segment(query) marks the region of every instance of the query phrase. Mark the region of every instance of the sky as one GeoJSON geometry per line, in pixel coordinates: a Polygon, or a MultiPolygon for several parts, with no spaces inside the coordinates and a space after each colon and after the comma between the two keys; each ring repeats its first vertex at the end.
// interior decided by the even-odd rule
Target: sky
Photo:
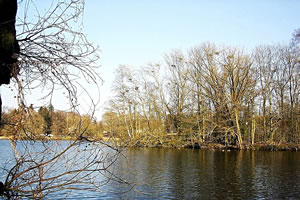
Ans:
{"type": "MultiPolygon", "coordinates": [[[[139,68],[148,63],[162,60],[164,54],[176,49],[186,50],[204,42],[212,42],[218,45],[229,45],[247,49],[251,49],[263,44],[271,44],[288,42],[291,38],[294,30],[300,28],[300,0],[185,0],[92,0],[85,0],[85,12],[83,17],[84,31],[91,42],[100,47],[100,56],[99,65],[101,65],[99,72],[104,81],[100,88],[101,101],[95,116],[100,119],[103,112],[104,102],[108,100],[111,94],[111,85],[114,79],[114,72],[119,65],[126,65],[135,68],[139,68]]],[[[5,87],[1,86],[0,90],[4,106],[12,107],[16,105],[12,96],[15,94],[5,87]]],[[[59,98],[54,101],[54,107],[64,107],[59,98]]],[[[34,90],[33,95],[32,101],[34,101],[34,90]]]]}

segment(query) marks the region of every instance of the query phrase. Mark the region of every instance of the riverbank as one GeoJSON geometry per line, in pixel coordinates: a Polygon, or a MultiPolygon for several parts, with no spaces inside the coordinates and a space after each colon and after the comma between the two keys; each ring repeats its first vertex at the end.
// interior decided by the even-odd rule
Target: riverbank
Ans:
{"type": "MultiPolygon", "coordinates": [[[[77,138],[71,137],[60,137],[50,136],[52,137],[44,136],[40,136],[42,137],[37,137],[33,139],[36,140],[74,140],[77,138]]],[[[0,136],[0,140],[11,140],[14,138],[11,136],[0,136]]],[[[26,137],[22,138],[17,138],[17,140],[30,140],[30,138],[26,137]]]]}
{"type": "MultiPolygon", "coordinates": [[[[154,142],[150,140],[147,141],[145,140],[130,141],[122,142],[120,138],[102,137],[99,141],[112,143],[117,146],[128,147],[137,147],[160,148],[170,148],[179,149],[183,148],[190,149],[197,149],[220,150],[224,150],[228,151],[233,150],[249,150],[272,151],[300,151],[300,144],[273,144],[261,143],[252,145],[250,144],[243,144],[242,149],[236,145],[227,145],[216,143],[205,142],[201,143],[196,142],[194,143],[185,143],[179,140],[175,141],[174,140],[170,141],[160,141],[154,142]]],[[[75,140],[75,138],[71,137],[45,137],[37,139],[39,140],[75,140]]],[[[5,136],[0,136],[0,140],[11,140],[13,137],[5,136]]]]}
{"type": "Polygon", "coordinates": [[[215,143],[210,143],[204,144],[206,143],[201,144],[195,143],[197,144],[191,145],[190,144],[177,147],[161,145],[147,146],[140,145],[136,147],[143,147],[162,148],[176,148],[181,149],[179,148],[196,149],[200,149],[219,150],[251,150],[270,151],[300,151],[300,145],[298,144],[282,144],[278,145],[272,144],[261,144],[247,145],[243,145],[242,149],[239,147],[235,145],[226,145],[215,143]]]}
{"type": "Polygon", "coordinates": [[[177,140],[149,140],[141,139],[143,140],[131,141],[127,142],[125,146],[134,147],[138,147],[161,148],[175,148],[179,149],[183,148],[192,149],[199,149],[222,150],[249,150],[272,151],[300,151],[300,144],[284,143],[278,144],[262,143],[258,143],[254,144],[244,143],[241,148],[240,146],[236,145],[227,145],[218,143],[210,142],[196,142],[177,140]]]}
{"type": "Polygon", "coordinates": [[[0,140],[8,140],[12,139],[12,137],[6,136],[0,136],[0,140]]]}
{"type": "Polygon", "coordinates": [[[211,149],[228,150],[252,150],[271,151],[299,151],[300,149],[300,145],[298,144],[257,144],[251,145],[247,144],[243,145],[242,149],[240,147],[233,145],[226,145],[214,143],[209,143],[211,144],[206,144],[198,145],[200,144],[191,145],[187,145],[183,148],[198,149],[211,149]]]}

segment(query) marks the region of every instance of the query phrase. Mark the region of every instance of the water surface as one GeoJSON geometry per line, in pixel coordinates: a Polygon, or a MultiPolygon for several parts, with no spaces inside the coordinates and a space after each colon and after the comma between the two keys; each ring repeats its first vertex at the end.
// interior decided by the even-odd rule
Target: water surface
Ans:
{"type": "MultiPolygon", "coordinates": [[[[277,199],[300,199],[300,152],[275,152],[253,151],[233,151],[227,152],[207,150],[173,149],[151,148],[130,148],[124,152],[125,157],[121,156],[115,165],[111,170],[118,176],[130,182],[135,183],[135,187],[130,191],[131,186],[114,182],[110,182],[101,188],[102,191],[97,193],[81,191],[72,193],[67,199],[173,199],[277,199]]],[[[0,144],[4,152],[0,156],[1,167],[6,160],[12,159],[13,154],[8,141],[0,141],[0,144]]],[[[63,190],[60,194],[50,196],[49,199],[60,199],[68,192],[63,190]]],[[[1,178],[5,176],[2,171],[1,178]]]]}

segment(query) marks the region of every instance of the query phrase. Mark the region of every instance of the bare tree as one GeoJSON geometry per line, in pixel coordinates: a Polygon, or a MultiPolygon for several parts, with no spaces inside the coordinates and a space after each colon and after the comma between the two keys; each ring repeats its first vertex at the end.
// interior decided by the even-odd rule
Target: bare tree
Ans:
{"type": "Polygon", "coordinates": [[[191,69],[190,78],[193,85],[193,90],[195,101],[194,100],[196,106],[195,110],[197,122],[198,129],[198,133],[202,142],[213,132],[216,127],[215,121],[211,118],[213,112],[211,108],[213,102],[210,98],[208,98],[218,94],[213,90],[218,88],[209,88],[209,82],[207,82],[207,77],[209,76],[210,66],[216,66],[216,62],[214,58],[219,53],[216,46],[210,43],[205,43],[197,47],[192,48],[189,52],[189,64],[191,69]]]}
{"type": "MultiPolygon", "coordinates": [[[[185,54],[178,50],[166,55],[163,64],[150,64],[143,68],[142,76],[137,76],[130,73],[117,73],[123,77],[117,77],[115,82],[119,85],[118,91],[125,91],[120,93],[119,98],[112,100],[123,104],[118,107],[116,103],[114,108],[122,108],[126,114],[120,116],[130,119],[138,113],[140,119],[144,118],[148,125],[148,134],[139,134],[148,138],[158,137],[159,144],[167,143],[175,141],[174,146],[181,146],[188,143],[193,144],[211,142],[236,146],[240,148],[260,142],[264,142],[270,145],[285,143],[296,142],[299,135],[299,77],[299,43],[295,38],[290,45],[281,45],[259,46],[252,54],[237,48],[229,47],[219,47],[210,43],[205,43],[192,49],[185,54]],[[133,116],[130,111],[131,105],[126,103],[129,99],[136,104],[133,116]],[[177,133],[188,137],[178,137],[177,133]],[[138,90],[133,89],[138,84],[138,90]]],[[[149,143],[155,144],[156,139],[149,143]]],[[[123,72],[129,72],[128,68],[123,72]]]]}
{"type": "Polygon", "coordinates": [[[135,86],[134,85],[134,76],[133,72],[129,67],[122,65],[120,65],[118,69],[115,71],[116,75],[114,83],[112,87],[113,90],[115,94],[116,100],[111,103],[115,104],[114,108],[118,109],[116,110],[119,115],[120,119],[126,128],[127,135],[130,139],[134,137],[134,131],[132,121],[132,105],[134,105],[134,94],[133,96],[135,86]]]}
{"type": "Polygon", "coordinates": [[[82,30],[81,18],[84,10],[84,0],[52,0],[42,12],[33,0],[20,0],[16,26],[17,32],[16,37],[20,46],[20,50],[17,64],[18,68],[13,75],[13,82],[17,88],[18,92],[17,100],[20,105],[16,112],[16,124],[8,124],[14,132],[10,142],[15,153],[14,160],[3,168],[7,174],[6,179],[1,182],[1,195],[11,199],[17,199],[21,197],[26,197],[34,199],[44,197],[60,191],[85,190],[98,191],[100,186],[113,179],[120,180],[111,173],[110,168],[119,156],[119,150],[103,143],[95,138],[86,137],[89,124],[85,122],[84,118],[80,118],[76,126],[72,128],[72,141],[68,142],[53,141],[45,139],[37,141],[30,133],[30,126],[26,126],[24,119],[29,120],[33,113],[34,107],[27,104],[26,97],[27,92],[42,91],[42,100],[49,105],[57,92],[67,95],[70,106],[65,110],[79,113],[79,106],[81,98],[80,94],[85,93],[85,97],[90,103],[89,115],[92,121],[97,104],[97,98],[86,89],[86,84],[92,84],[97,87],[101,79],[97,72],[99,55],[98,48],[88,41],[82,30]],[[26,141],[18,139],[26,137],[26,141]]]}
{"type": "Polygon", "coordinates": [[[242,148],[243,138],[241,127],[241,112],[244,112],[244,108],[246,100],[246,97],[254,96],[253,89],[255,86],[255,82],[252,77],[252,63],[250,58],[239,50],[232,48],[225,48],[223,49],[217,48],[213,45],[209,44],[205,44],[192,50],[190,63],[192,64],[194,74],[192,79],[196,86],[196,91],[199,92],[198,97],[198,113],[203,106],[203,102],[207,99],[206,107],[214,113],[215,119],[210,120],[216,125],[215,128],[219,126],[219,130],[211,130],[214,132],[224,132],[226,141],[228,132],[237,138],[239,147],[242,148]]]}
{"type": "Polygon", "coordinates": [[[144,93],[141,97],[143,104],[143,115],[146,117],[149,131],[151,131],[154,129],[161,129],[160,132],[164,132],[166,126],[165,122],[167,118],[167,105],[166,98],[167,94],[166,89],[167,82],[165,81],[166,77],[163,71],[163,66],[158,63],[154,64],[150,64],[143,68],[142,73],[143,75],[141,83],[144,93]],[[151,127],[152,120],[158,120],[162,126],[158,126],[153,123],[151,127]]]}
{"type": "Polygon", "coordinates": [[[50,97],[50,102],[55,89],[65,89],[70,101],[71,105],[75,106],[79,102],[76,102],[77,93],[79,89],[80,85],[75,83],[81,78],[85,78],[88,82],[92,82],[96,83],[101,80],[99,76],[95,70],[98,66],[97,62],[98,58],[98,48],[88,41],[82,30],[81,21],[81,17],[84,10],[84,1],[80,0],[72,0],[68,1],[54,0],[50,3],[48,8],[44,12],[40,12],[33,1],[29,0],[25,0],[19,2],[23,12],[18,15],[16,27],[17,27],[17,39],[20,45],[19,65],[20,73],[16,79],[20,92],[19,100],[24,101],[23,91],[38,88],[43,88],[45,94],[44,98],[50,97]]]}
{"type": "Polygon", "coordinates": [[[297,106],[299,91],[299,81],[298,83],[299,71],[298,56],[296,44],[292,42],[292,45],[274,45],[258,47],[255,52],[254,61],[257,71],[261,102],[262,102],[260,110],[262,111],[263,121],[264,139],[269,141],[270,143],[292,141],[296,130],[295,124],[295,116],[297,116],[297,106]]]}
{"type": "Polygon", "coordinates": [[[189,100],[191,91],[190,87],[189,74],[190,73],[187,62],[184,55],[181,51],[175,51],[165,56],[165,60],[169,75],[167,87],[169,96],[168,104],[166,104],[167,109],[171,118],[171,123],[174,127],[174,132],[181,133],[183,130],[184,119],[185,117],[184,115],[190,106],[191,105],[189,100]]]}

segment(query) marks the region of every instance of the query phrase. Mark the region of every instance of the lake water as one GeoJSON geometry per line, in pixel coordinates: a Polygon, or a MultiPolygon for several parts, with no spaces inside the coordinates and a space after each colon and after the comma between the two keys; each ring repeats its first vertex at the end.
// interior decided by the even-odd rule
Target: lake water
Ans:
{"type": "MultiPolygon", "coordinates": [[[[72,193],[66,199],[223,199],[300,199],[300,152],[274,152],[252,151],[232,151],[228,152],[205,150],[146,148],[130,148],[124,152],[125,157],[120,157],[114,167],[114,173],[122,178],[135,183],[135,187],[131,190],[126,192],[131,186],[111,182],[102,187],[102,192],[97,193],[81,191],[72,193]]],[[[0,141],[1,148],[4,153],[0,156],[2,165],[12,154],[8,141],[0,141]]],[[[64,192],[49,197],[49,199],[59,199],[63,197],[64,192]]]]}

